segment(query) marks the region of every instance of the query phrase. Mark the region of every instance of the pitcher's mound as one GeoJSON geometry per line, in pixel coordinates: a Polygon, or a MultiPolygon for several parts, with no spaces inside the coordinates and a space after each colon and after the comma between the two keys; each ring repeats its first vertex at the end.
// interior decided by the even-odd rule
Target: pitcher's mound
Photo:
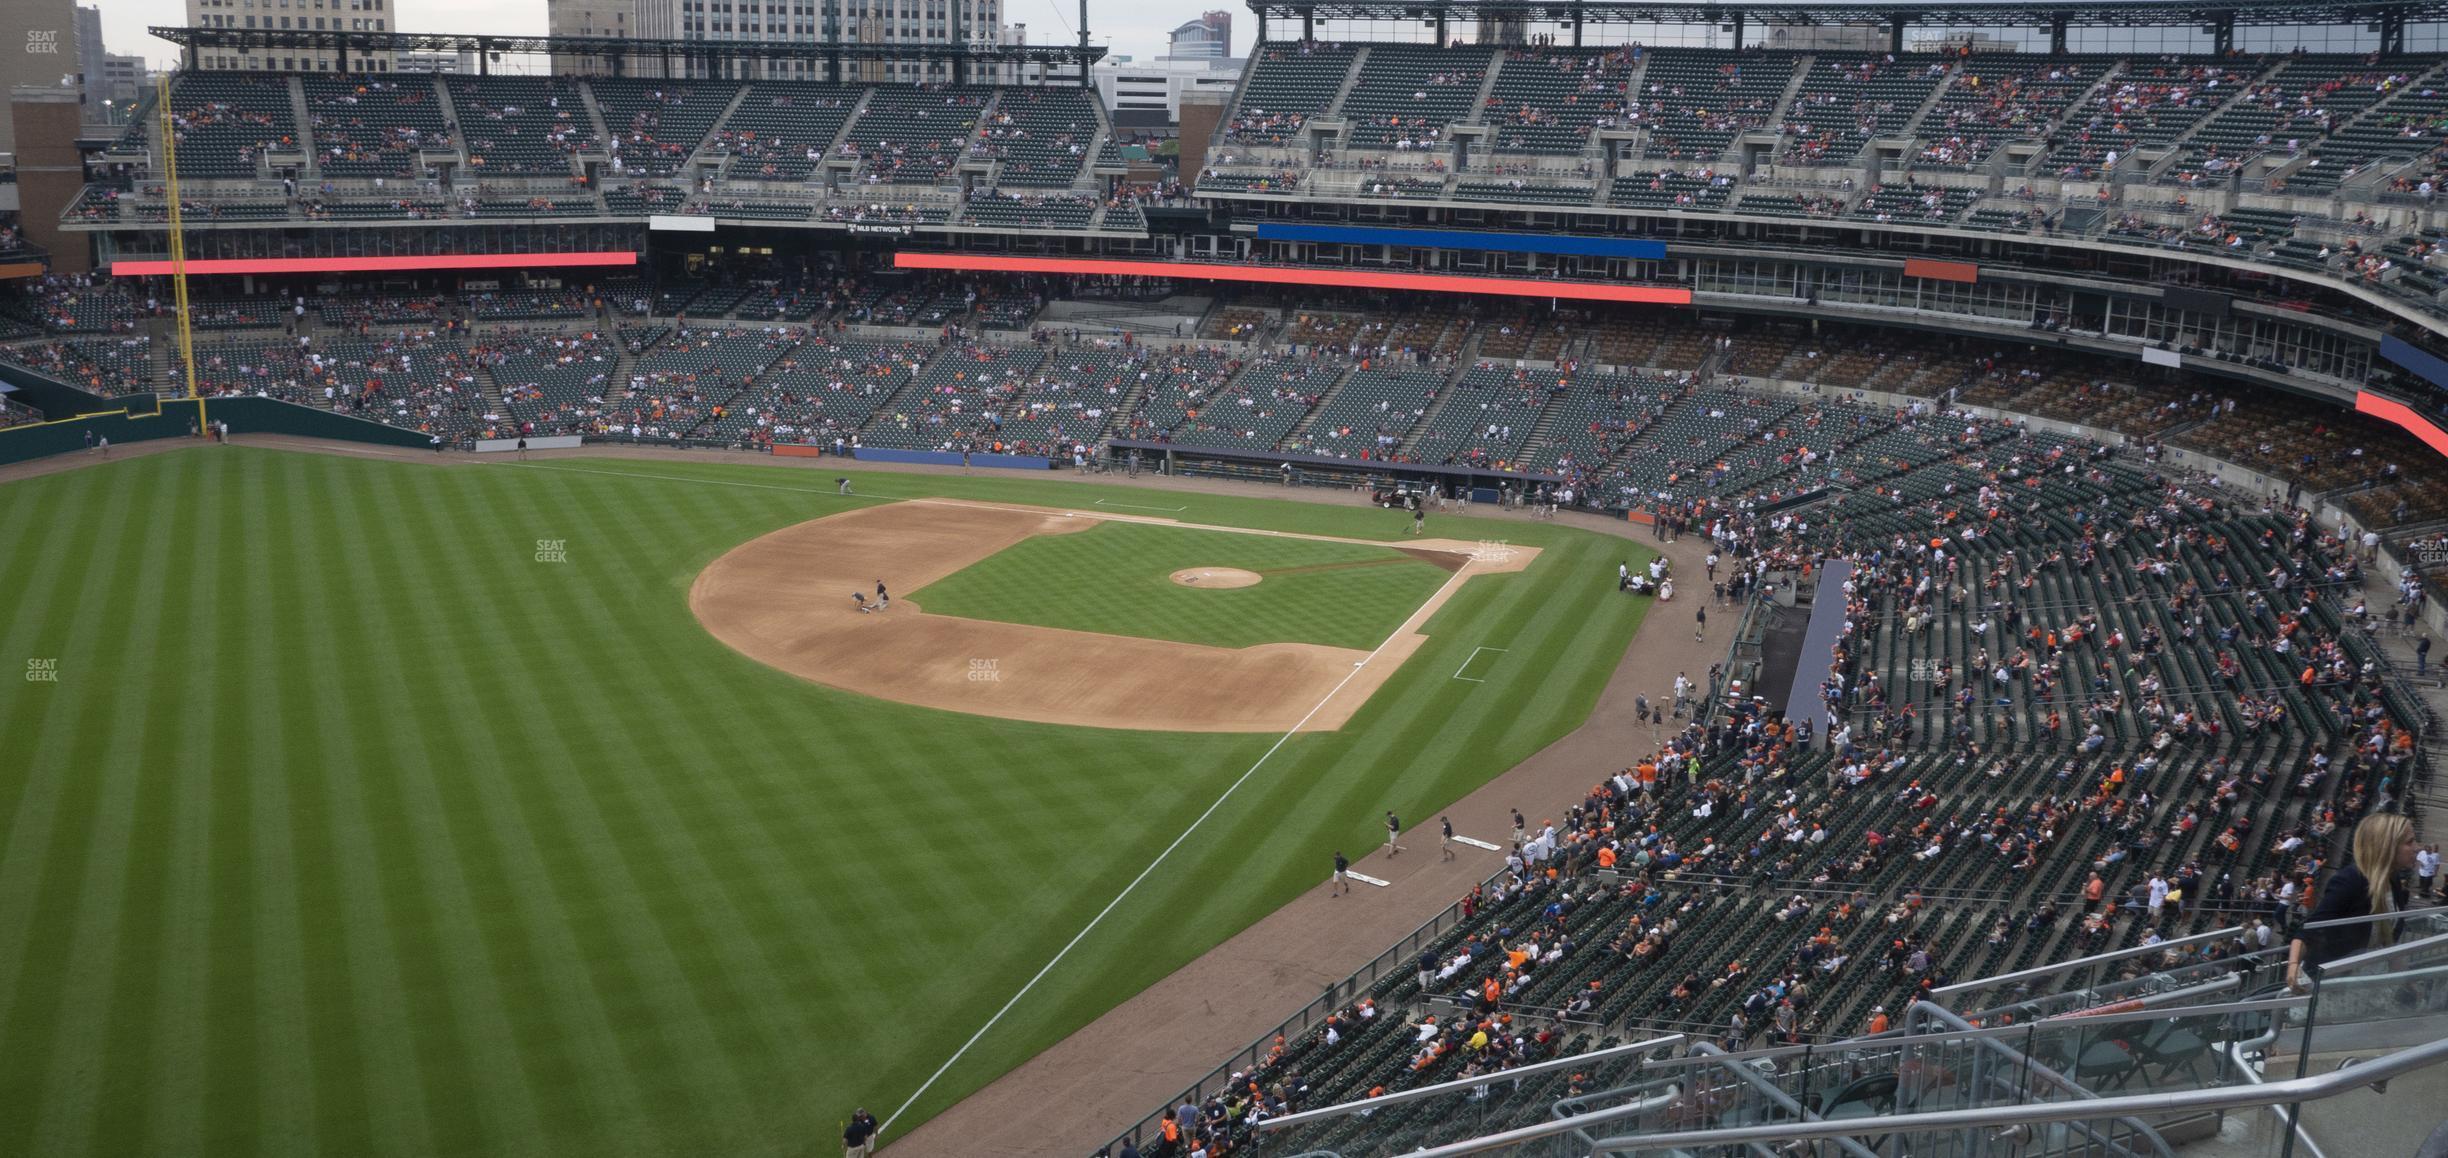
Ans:
{"type": "Polygon", "coordinates": [[[1202,567],[1179,570],[1169,575],[1170,581],[1184,586],[1221,589],[1246,587],[1258,584],[1263,577],[1258,573],[1243,569],[1224,567],[1202,567]]]}

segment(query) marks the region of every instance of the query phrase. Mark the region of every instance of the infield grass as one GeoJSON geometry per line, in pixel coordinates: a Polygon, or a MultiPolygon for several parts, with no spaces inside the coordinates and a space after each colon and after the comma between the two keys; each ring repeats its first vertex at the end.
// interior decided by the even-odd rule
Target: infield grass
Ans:
{"type": "Polygon", "coordinates": [[[929,613],[1234,648],[1277,642],[1312,643],[1367,651],[1376,647],[1440,587],[1449,575],[1444,569],[1386,547],[1125,522],[1104,522],[1089,531],[1031,537],[913,593],[910,598],[929,613]],[[1262,582],[1242,589],[1201,588],[1174,583],[1173,572],[1203,566],[1229,566],[1260,573],[1262,582]]]}
{"type": "MultiPolygon", "coordinates": [[[[450,467],[238,447],[195,447],[0,485],[0,1027],[0,1156],[797,1155],[825,1152],[851,1107],[894,1108],[1277,739],[1062,728],[910,708],[826,689],[753,663],[707,636],[686,609],[688,584],[715,557],[758,534],[878,499],[942,495],[1062,505],[1128,492],[1061,481],[860,473],[857,500],[833,497],[830,470],[589,459],[450,467]]],[[[1295,736],[893,1128],[897,1135],[1317,883],[1333,848],[1371,846],[1382,810],[1428,816],[1581,722],[1647,604],[1613,597],[1614,565],[1639,547],[1570,528],[1431,516],[1429,534],[1532,542],[1546,551],[1529,571],[1470,580],[1429,624],[1429,641],[1341,732],[1295,736]],[[1472,685],[1449,676],[1476,645],[1508,646],[1504,667],[1539,677],[1472,685]]],[[[1408,521],[1375,510],[1166,491],[1183,520],[1395,540],[1408,521]]]]}

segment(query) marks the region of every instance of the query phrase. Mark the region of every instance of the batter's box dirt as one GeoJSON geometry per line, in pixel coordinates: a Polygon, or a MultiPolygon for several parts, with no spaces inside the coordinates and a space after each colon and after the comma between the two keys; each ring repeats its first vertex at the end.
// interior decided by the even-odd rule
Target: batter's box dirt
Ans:
{"type": "MultiPolygon", "coordinates": [[[[861,611],[851,593],[871,594],[879,576],[897,590],[915,591],[1034,535],[1082,532],[1103,519],[1188,526],[1175,520],[924,498],[863,508],[777,530],[731,550],[702,572],[690,589],[690,609],[713,636],[755,660],[826,686],[900,702],[986,716],[1078,726],[1197,732],[1331,731],[1340,728],[1427,639],[1419,630],[1461,584],[1473,575],[1522,570],[1537,556],[1536,548],[1508,547],[1501,561],[1487,558],[1480,544],[1449,540],[1411,541],[1402,549],[1451,570],[1448,581],[1374,652],[1301,643],[1276,643],[1238,649],[929,614],[910,600],[895,600],[885,612],[861,611]]],[[[1385,547],[1367,540],[1296,536],[1385,547]]]]}

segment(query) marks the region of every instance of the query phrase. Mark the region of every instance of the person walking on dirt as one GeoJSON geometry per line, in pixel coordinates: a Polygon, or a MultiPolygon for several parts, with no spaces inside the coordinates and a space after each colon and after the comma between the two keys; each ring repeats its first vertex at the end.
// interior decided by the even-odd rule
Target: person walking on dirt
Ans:
{"type": "Polygon", "coordinates": [[[1386,850],[1389,857],[1403,851],[1405,847],[1398,843],[1398,837],[1401,830],[1401,824],[1395,812],[1389,811],[1385,814],[1388,837],[1386,843],[1386,850]]]}
{"type": "Polygon", "coordinates": [[[890,598],[883,580],[879,579],[875,585],[877,611],[885,611],[889,609],[890,598]]]}
{"type": "Polygon", "coordinates": [[[1443,860],[1453,860],[1456,855],[1453,850],[1454,834],[1454,829],[1449,816],[1441,817],[1441,829],[1440,846],[1443,860]]]}
{"type": "Polygon", "coordinates": [[[1705,642],[1705,631],[1707,615],[1705,605],[1697,608],[1695,638],[1695,642],[1705,642]]]}
{"type": "Polygon", "coordinates": [[[1340,895],[1349,891],[1348,873],[1349,863],[1344,853],[1338,849],[1333,858],[1334,867],[1330,883],[1330,897],[1340,895]]]}

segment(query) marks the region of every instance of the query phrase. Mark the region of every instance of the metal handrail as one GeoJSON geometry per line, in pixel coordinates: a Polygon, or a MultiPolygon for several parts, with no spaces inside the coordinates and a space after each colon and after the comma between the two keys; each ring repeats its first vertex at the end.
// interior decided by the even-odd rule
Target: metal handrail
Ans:
{"type": "MultiPolygon", "coordinates": [[[[2311,966],[2316,979],[2326,979],[2328,975],[2366,964],[2384,961],[2418,950],[2441,948],[2448,945],[2448,932],[2392,945],[2379,947],[2341,959],[2311,966]]],[[[2350,977],[2339,977],[2338,981],[2357,980],[2350,977]]],[[[2399,976],[2394,973],[2383,976],[2399,976]]]]}
{"type": "MultiPolygon", "coordinates": [[[[1642,1072],[1659,1081],[1691,1083],[1693,1071],[1714,1067],[1743,1068],[1766,1066],[1780,1069],[1796,1059],[1837,1058],[1856,1051],[1898,1051],[1933,1042],[1957,1043],[1974,1042],[2007,1049],[2017,1066],[2078,1097],[2080,1105],[2094,1107],[2110,1105],[2064,1076],[2014,1052],[2013,1043],[2030,1039],[2042,1022],[1980,1028],[1959,1028],[1920,1034],[1892,1034],[1816,1046],[1783,1046],[1733,1053],[1710,1049],[1643,1063],[1642,1072]]],[[[2102,1032],[2118,1024],[2160,1022],[2172,1017],[2205,1017],[2252,1013],[2271,1013],[2307,1007],[2308,997],[2276,996],[2181,1010],[2143,1009],[2104,1014],[2082,1019],[2083,1032],[2102,1032]]],[[[1461,1154],[1550,1136],[1636,1115],[1640,1105],[1618,1105],[1488,1136],[1475,1143],[1456,1143],[1421,1154],[1461,1154]]],[[[1256,1129],[1268,1133],[1339,1114],[1366,1112],[1400,1101],[1400,1095],[1388,1095],[1256,1123],[1256,1129]]],[[[1516,1071],[1502,1071],[1443,1085],[1444,1090],[1502,1081],[1516,1071]]],[[[2088,1118],[2116,1118],[2131,1115],[2111,1110],[2081,1116],[2088,1118]]],[[[1938,1006],[1916,1005],[1939,1017],[1952,1016],[1938,1006]]],[[[1674,1135],[1678,1140],[1696,1137],[1696,1133],[1674,1135]]]]}
{"type": "Polygon", "coordinates": [[[1929,996],[1934,999],[1977,989],[1990,989],[2007,984],[2050,976],[2090,966],[2110,963],[2136,957],[2159,953],[2195,944],[2235,938],[2246,931],[2242,925],[2144,946],[2138,946],[1958,983],[1933,989],[1929,996]]]}
{"type": "MultiPolygon", "coordinates": [[[[2365,1087],[2448,1060],[2448,1039],[2438,1040],[2330,1073],[2258,1085],[2239,1085],[2068,1102],[2031,1103],[1886,1116],[1877,1120],[1877,1131],[1888,1134],[2137,1116],[2156,1116],[2241,1109],[2322,1100],[2365,1087]]],[[[1671,1134],[1673,1148],[1684,1149],[1765,1141],[1812,1140],[1863,1133],[1865,1127],[1859,1121],[1831,1123],[1791,1122],[1671,1134]]],[[[1493,1137],[1417,1153],[1413,1158],[1433,1158],[1477,1152],[1508,1143],[1493,1137]]],[[[1665,1144],[1634,1135],[1597,1140],[1594,1150],[1657,1148],[1665,1144]]]]}
{"type": "Polygon", "coordinates": [[[1674,1046],[1689,1039],[1684,1034],[1672,1035],[1518,1067],[1466,1077],[1268,1119],[1261,1124],[1271,1131],[1358,1113],[1371,1112],[1393,1105],[1582,1066],[1624,1055],[1674,1046]]]}
{"type": "Polygon", "coordinates": [[[2301,928],[2305,930],[2327,929],[2386,921],[2431,918],[2448,918],[2448,907],[2438,906],[2423,906],[2385,913],[2353,917],[2344,917],[2304,923],[2301,928]]]}

